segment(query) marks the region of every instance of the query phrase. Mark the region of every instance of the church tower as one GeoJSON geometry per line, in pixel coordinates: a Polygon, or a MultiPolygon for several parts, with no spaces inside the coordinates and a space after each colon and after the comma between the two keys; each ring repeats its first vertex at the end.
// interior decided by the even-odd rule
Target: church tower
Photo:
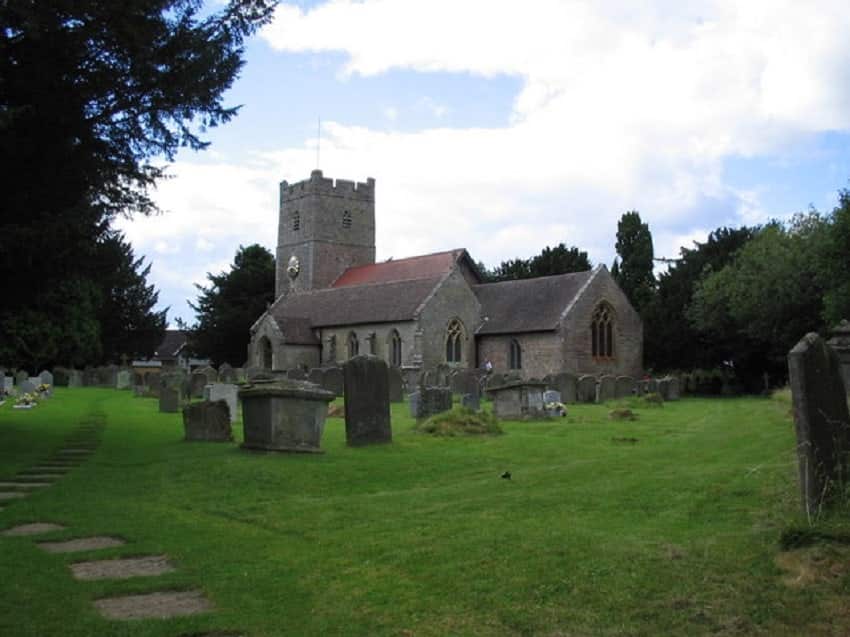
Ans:
{"type": "Polygon", "coordinates": [[[375,263],[375,180],[369,177],[365,183],[324,178],[321,170],[313,170],[309,179],[295,184],[280,182],[280,198],[276,272],[276,298],[290,291],[306,291],[328,287],[349,267],[375,263]]]}

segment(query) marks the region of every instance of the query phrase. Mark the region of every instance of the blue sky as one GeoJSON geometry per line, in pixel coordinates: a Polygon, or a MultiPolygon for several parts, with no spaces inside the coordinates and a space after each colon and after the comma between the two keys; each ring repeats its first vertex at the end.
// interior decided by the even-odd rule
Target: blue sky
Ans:
{"type": "Polygon", "coordinates": [[[653,231],[656,256],[671,256],[721,225],[758,224],[813,207],[829,211],[850,176],[850,19],[842,3],[765,1],[649,2],[634,10],[631,3],[585,3],[543,0],[521,3],[468,0],[343,0],[280,5],[275,22],[249,43],[246,66],[226,100],[243,106],[238,118],[208,134],[212,147],[203,153],[182,152],[154,196],[166,214],[120,223],[136,250],[154,264],[150,275],[171,318],[195,319],[186,302],[198,296],[193,285],[228,267],[239,245],[258,243],[275,250],[278,182],[305,179],[316,165],[317,119],[322,121],[320,167],[328,177],[377,181],[377,258],[401,257],[459,247],[491,266],[509,258],[530,256],[559,241],[587,250],[594,263],[612,263],[617,220],[626,210],[637,209],[653,231]]]}

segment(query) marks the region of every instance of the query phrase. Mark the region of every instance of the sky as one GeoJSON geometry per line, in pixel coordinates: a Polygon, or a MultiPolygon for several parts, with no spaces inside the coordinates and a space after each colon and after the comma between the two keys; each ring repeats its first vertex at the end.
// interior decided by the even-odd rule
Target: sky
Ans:
{"type": "Polygon", "coordinates": [[[358,180],[375,177],[378,261],[463,247],[488,267],[562,243],[586,250],[593,264],[612,265],[618,220],[625,211],[637,210],[652,232],[656,257],[674,257],[718,227],[759,224],[813,208],[828,213],[850,178],[850,16],[845,2],[784,0],[603,2],[544,0],[333,0],[280,3],[274,21],[248,42],[245,68],[225,97],[226,105],[243,105],[234,121],[206,133],[211,145],[205,152],[182,151],[153,195],[164,214],[120,221],[121,230],[152,266],[148,280],[156,286],[172,327],[178,316],[191,324],[196,318],[190,306],[210,273],[227,272],[239,247],[259,243],[275,253],[279,181],[304,181],[317,166],[326,177],[358,180]]]}

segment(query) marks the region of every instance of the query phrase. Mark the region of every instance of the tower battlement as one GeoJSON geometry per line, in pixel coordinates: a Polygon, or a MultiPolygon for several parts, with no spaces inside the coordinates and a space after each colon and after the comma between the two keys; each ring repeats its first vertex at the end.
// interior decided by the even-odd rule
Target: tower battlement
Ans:
{"type": "Polygon", "coordinates": [[[293,184],[284,181],[280,182],[280,198],[281,204],[313,194],[328,196],[336,196],[366,202],[373,202],[375,197],[375,179],[370,177],[365,183],[350,180],[325,178],[319,169],[312,171],[310,178],[293,184]]]}

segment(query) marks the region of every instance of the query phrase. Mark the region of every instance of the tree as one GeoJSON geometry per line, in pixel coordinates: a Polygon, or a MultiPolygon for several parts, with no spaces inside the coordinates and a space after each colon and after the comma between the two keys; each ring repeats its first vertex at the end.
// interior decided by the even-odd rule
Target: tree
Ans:
{"type": "Polygon", "coordinates": [[[191,350],[198,355],[211,358],[215,365],[227,362],[233,365],[241,365],[246,358],[250,327],[274,299],[275,283],[275,261],[273,255],[262,246],[256,244],[246,247],[239,247],[229,272],[216,275],[207,273],[210,287],[196,286],[200,293],[196,304],[190,303],[197,315],[197,323],[190,328],[189,345],[191,350]]]}
{"type": "MultiPolygon", "coordinates": [[[[130,0],[119,2],[44,0],[0,3],[0,168],[4,177],[4,199],[0,214],[0,280],[4,281],[4,302],[0,314],[0,343],[18,343],[21,316],[39,316],[40,330],[60,340],[77,338],[52,302],[53,292],[71,287],[75,298],[88,295],[86,279],[100,242],[107,239],[110,223],[117,215],[148,214],[156,210],[147,190],[164,175],[163,160],[171,161],[180,146],[201,150],[208,144],[199,137],[208,128],[228,121],[238,110],[223,105],[222,96],[240,71],[245,37],[271,18],[273,0],[232,0],[219,11],[208,13],[198,0],[130,0]]],[[[12,358],[24,364],[34,349],[12,350],[12,358]]],[[[81,302],[80,308],[98,306],[81,302]]]]}
{"type": "Polygon", "coordinates": [[[567,248],[563,242],[553,248],[545,247],[540,254],[526,260],[518,258],[503,262],[492,271],[487,272],[487,279],[491,281],[498,281],[522,279],[585,271],[591,269],[591,263],[586,252],[580,250],[576,247],[567,248]]]}
{"type": "Polygon", "coordinates": [[[618,267],[611,269],[617,273],[616,280],[638,312],[642,313],[651,300],[655,289],[655,279],[653,273],[653,246],[651,233],[647,224],[642,222],[638,211],[630,211],[623,214],[618,223],[616,249],[620,262],[618,267]]]}
{"type": "Polygon", "coordinates": [[[835,325],[842,319],[850,319],[850,255],[850,204],[850,190],[839,190],[839,204],[825,220],[824,231],[818,256],[819,282],[824,291],[824,313],[823,317],[829,326],[835,325]]]}
{"type": "Polygon", "coordinates": [[[659,275],[656,293],[651,302],[644,310],[644,345],[646,366],[658,370],[683,370],[715,367],[728,360],[735,347],[735,342],[723,342],[715,335],[711,337],[697,330],[687,318],[687,310],[691,304],[693,293],[704,277],[723,268],[732,261],[735,255],[754,235],[754,229],[744,227],[735,229],[722,227],[711,232],[705,242],[694,242],[692,248],[680,248],[680,258],[673,263],[669,269],[659,275]]]}

